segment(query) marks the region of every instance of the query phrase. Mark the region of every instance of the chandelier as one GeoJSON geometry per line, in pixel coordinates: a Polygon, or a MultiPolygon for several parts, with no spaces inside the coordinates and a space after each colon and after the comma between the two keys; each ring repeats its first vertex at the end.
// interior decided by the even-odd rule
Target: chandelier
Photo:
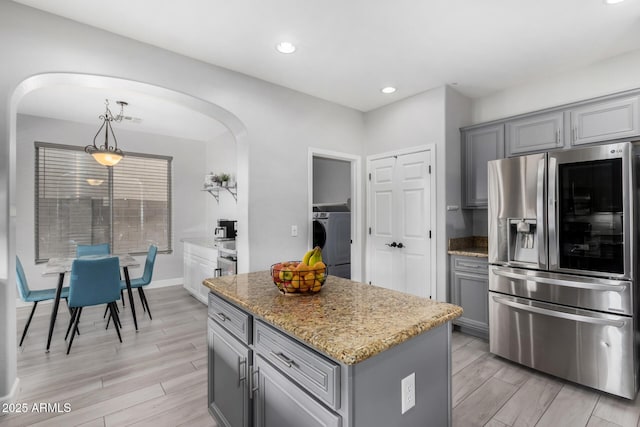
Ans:
{"type": "Polygon", "coordinates": [[[104,114],[99,116],[103,122],[93,140],[93,144],[85,146],[85,152],[91,154],[96,161],[102,165],[107,166],[114,166],[124,157],[124,153],[118,148],[116,137],[111,126],[111,122],[120,122],[123,118],[123,108],[129,103],[122,101],[115,102],[121,107],[120,113],[114,117],[109,108],[109,101],[105,100],[106,109],[104,114]],[[96,140],[104,128],[104,145],[96,146],[96,140]],[[113,145],[109,146],[109,133],[113,140],[113,145]]]}

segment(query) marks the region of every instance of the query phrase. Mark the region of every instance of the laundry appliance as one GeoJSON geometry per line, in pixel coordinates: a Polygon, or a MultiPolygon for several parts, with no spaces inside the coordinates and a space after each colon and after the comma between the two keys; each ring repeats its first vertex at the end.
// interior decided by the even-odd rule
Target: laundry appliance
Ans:
{"type": "Polygon", "coordinates": [[[351,279],[351,216],[350,212],[313,212],[313,247],[318,246],[322,249],[323,260],[328,269],[328,274],[345,278],[351,279]]]}

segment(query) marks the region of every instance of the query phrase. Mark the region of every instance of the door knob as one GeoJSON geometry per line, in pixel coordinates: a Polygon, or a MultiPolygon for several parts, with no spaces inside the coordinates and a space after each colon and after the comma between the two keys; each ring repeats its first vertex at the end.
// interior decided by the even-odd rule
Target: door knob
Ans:
{"type": "Polygon", "coordinates": [[[398,246],[396,242],[392,242],[391,244],[387,243],[386,245],[390,247],[396,247],[398,246]]]}
{"type": "Polygon", "coordinates": [[[401,242],[397,244],[397,248],[403,248],[404,246],[401,242]]]}

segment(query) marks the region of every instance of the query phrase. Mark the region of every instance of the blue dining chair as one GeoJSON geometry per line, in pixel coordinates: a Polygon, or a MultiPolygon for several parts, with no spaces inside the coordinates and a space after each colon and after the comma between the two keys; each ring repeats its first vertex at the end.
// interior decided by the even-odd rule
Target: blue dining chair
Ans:
{"type": "Polygon", "coordinates": [[[110,319],[112,319],[120,341],[122,342],[119,326],[120,323],[115,305],[120,296],[119,259],[115,256],[95,259],[84,259],[80,258],[73,261],[71,273],[68,300],[68,304],[72,311],[71,320],[67,329],[65,340],[73,326],[73,330],[66,353],[69,354],[76,332],[79,321],[84,307],[103,304],[107,304],[110,311],[110,319]]]}
{"type": "MultiPolygon", "coordinates": [[[[25,326],[19,345],[22,346],[24,340],[36,309],[38,302],[42,301],[55,299],[56,288],[37,290],[30,290],[28,284],[24,270],[19,257],[16,256],[16,282],[20,298],[26,302],[33,302],[32,310],[25,326]]],[[[69,287],[63,287],[61,293],[61,298],[67,299],[69,294],[69,287]]]]}
{"type": "Polygon", "coordinates": [[[103,244],[87,245],[78,244],[76,250],[76,256],[78,257],[90,255],[110,255],[110,246],[107,242],[103,244]]]}
{"type": "MultiPolygon", "coordinates": [[[[149,248],[145,263],[144,271],[142,276],[135,279],[131,279],[131,288],[137,288],[144,311],[148,313],[150,319],[152,320],[152,316],[149,307],[148,302],[144,293],[143,287],[148,285],[151,283],[155,261],[157,253],[157,246],[151,245],[149,248]]],[[[127,289],[126,282],[125,280],[120,280],[120,290],[127,289]]]]}

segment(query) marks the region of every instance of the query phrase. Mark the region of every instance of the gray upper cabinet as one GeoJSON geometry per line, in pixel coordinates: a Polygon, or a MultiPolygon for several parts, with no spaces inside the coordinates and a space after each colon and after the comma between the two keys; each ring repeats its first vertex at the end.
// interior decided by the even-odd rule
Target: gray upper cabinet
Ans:
{"type": "Polygon", "coordinates": [[[627,96],[599,102],[592,103],[569,110],[571,128],[571,146],[636,136],[640,134],[640,123],[639,96],[627,96]]]}
{"type": "Polygon", "coordinates": [[[507,155],[510,157],[532,152],[550,150],[562,147],[564,143],[563,111],[559,111],[532,116],[513,120],[506,122],[506,139],[507,155]]]}
{"type": "Polygon", "coordinates": [[[463,181],[463,186],[464,208],[486,208],[488,199],[488,185],[487,162],[491,160],[499,159],[504,157],[504,125],[500,124],[467,130],[463,135],[463,150],[464,160],[463,171],[465,175],[463,181]]]}

